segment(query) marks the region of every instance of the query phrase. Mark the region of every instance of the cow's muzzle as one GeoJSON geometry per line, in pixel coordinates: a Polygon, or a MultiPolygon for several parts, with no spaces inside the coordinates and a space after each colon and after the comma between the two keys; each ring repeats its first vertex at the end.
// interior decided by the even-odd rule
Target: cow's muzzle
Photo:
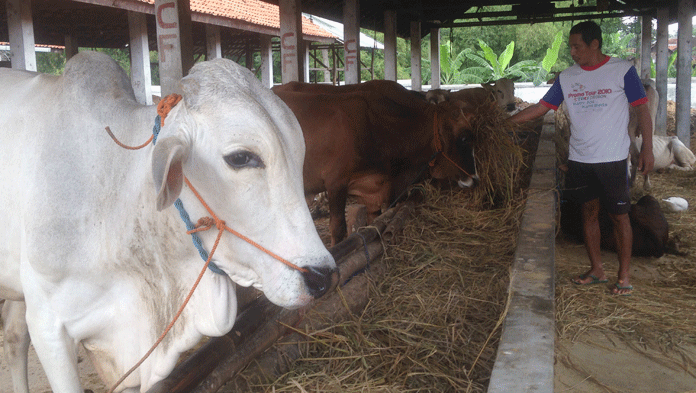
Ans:
{"type": "Polygon", "coordinates": [[[458,186],[463,189],[469,189],[473,188],[477,186],[479,182],[479,177],[476,175],[463,179],[459,179],[457,182],[458,186]]]}
{"type": "Polygon", "coordinates": [[[322,297],[332,286],[333,279],[334,275],[337,275],[337,269],[324,267],[318,268],[310,266],[303,267],[306,271],[302,273],[304,279],[310,294],[316,299],[322,297]]]}

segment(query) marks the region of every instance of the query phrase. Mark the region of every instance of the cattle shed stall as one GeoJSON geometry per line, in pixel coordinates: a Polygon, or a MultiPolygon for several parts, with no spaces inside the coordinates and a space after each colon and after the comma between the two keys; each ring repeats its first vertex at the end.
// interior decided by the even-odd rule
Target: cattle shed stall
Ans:
{"type": "MultiPolygon", "coordinates": [[[[483,363],[484,358],[489,362],[495,358],[499,360],[492,368],[488,390],[494,392],[497,386],[502,391],[516,391],[520,382],[541,391],[553,390],[553,338],[554,320],[548,314],[553,312],[554,277],[553,261],[548,254],[553,252],[555,229],[554,218],[556,198],[554,192],[555,165],[551,157],[553,149],[548,140],[548,127],[539,143],[525,207],[518,218],[520,222],[519,234],[513,234],[517,240],[517,248],[512,259],[514,263],[510,275],[509,290],[510,298],[503,299],[503,308],[499,313],[493,331],[484,332],[485,345],[476,352],[473,364],[483,363]],[[503,335],[496,354],[491,352],[502,327],[503,335]],[[539,356],[534,358],[530,352],[539,356]]],[[[298,350],[307,352],[307,342],[317,342],[327,346],[335,346],[336,358],[354,356],[357,361],[365,361],[360,356],[348,353],[343,345],[361,345],[363,337],[357,336],[344,336],[335,332],[322,335],[324,327],[315,328],[308,324],[300,324],[298,315],[283,315],[277,318],[283,322],[283,332],[272,333],[277,336],[289,331],[296,331],[287,341],[303,342],[298,350]]],[[[386,251],[368,240],[374,230],[365,229],[360,236],[353,236],[349,241],[358,246],[351,256],[364,255],[363,259],[373,259],[381,253],[387,253],[387,264],[373,263],[371,269],[376,271],[387,270],[395,261],[389,259],[389,247],[386,251]]],[[[260,322],[253,317],[255,310],[250,308],[248,314],[243,314],[241,321],[238,329],[236,326],[226,344],[214,341],[221,348],[238,349],[247,344],[235,342],[235,336],[244,336],[260,322]]],[[[403,215],[410,215],[415,208],[407,204],[388,213],[383,219],[404,220],[403,215]]],[[[361,321],[363,305],[358,304],[344,317],[354,324],[361,321]]],[[[357,289],[352,289],[362,294],[368,287],[380,285],[364,277],[352,285],[363,285],[357,289]]],[[[337,303],[350,304],[349,299],[359,299],[358,295],[352,296],[346,288],[345,294],[337,293],[337,303]]],[[[410,24],[403,24],[405,18],[398,18],[400,34],[408,37],[411,33],[410,24]]],[[[428,188],[425,191],[427,198],[446,199],[450,197],[428,188]]],[[[485,222],[479,224],[482,230],[486,228],[485,221],[507,221],[511,217],[478,217],[485,222]]],[[[469,382],[476,390],[485,385],[486,376],[469,382]]],[[[434,214],[430,222],[444,226],[445,217],[434,214]]],[[[222,361],[209,367],[233,369],[229,362],[222,361]]],[[[464,370],[465,379],[476,377],[478,372],[473,369],[464,370]]],[[[414,270],[438,269],[432,262],[422,266],[416,266],[414,270]]],[[[304,2],[305,7],[318,7],[332,2],[304,2]]],[[[408,239],[423,235],[413,228],[405,235],[408,239]]],[[[214,371],[211,378],[226,378],[230,375],[214,371]]],[[[379,26],[379,12],[372,10],[375,15],[373,25],[379,26]]],[[[260,348],[251,344],[251,355],[260,348]]],[[[418,343],[403,341],[402,346],[414,345],[418,343]]],[[[389,224],[384,224],[385,229],[380,231],[383,238],[387,236],[384,231],[389,224]]],[[[361,10],[369,9],[369,5],[361,4],[361,10]]],[[[261,305],[261,310],[267,310],[268,305],[261,305]]],[[[425,322],[424,328],[435,327],[425,322]]],[[[403,333],[408,336],[409,330],[404,328],[403,333]]],[[[293,381],[286,381],[287,386],[292,386],[293,381]]],[[[411,273],[402,278],[406,282],[411,273]]],[[[195,391],[206,391],[204,386],[195,391]]],[[[504,281],[503,286],[507,290],[508,283],[504,281]]],[[[443,9],[451,4],[439,5],[443,9]]],[[[485,243],[486,239],[479,239],[479,243],[485,243]]],[[[267,360],[272,364],[278,360],[267,360]]],[[[412,8],[406,7],[407,14],[412,8]]],[[[443,208],[433,207],[435,211],[443,208]]],[[[319,359],[326,362],[331,359],[319,359]]],[[[241,368],[239,362],[235,367],[241,368]]]]}

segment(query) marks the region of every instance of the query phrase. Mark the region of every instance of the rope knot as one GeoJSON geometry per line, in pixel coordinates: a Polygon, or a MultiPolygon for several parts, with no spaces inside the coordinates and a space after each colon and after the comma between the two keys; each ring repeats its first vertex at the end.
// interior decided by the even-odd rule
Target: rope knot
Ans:
{"type": "Polygon", "coordinates": [[[157,113],[160,117],[161,121],[160,127],[164,125],[164,121],[166,117],[173,107],[179,103],[183,96],[176,94],[170,94],[160,100],[157,106],[157,113]]]}
{"type": "Polygon", "coordinates": [[[187,234],[193,234],[193,233],[205,231],[210,229],[214,226],[216,226],[216,221],[211,217],[201,217],[197,222],[194,227],[195,228],[188,231],[187,230],[187,234]]]}
{"type": "Polygon", "coordinates": [[[222,232],[227,228],[224,220],[217,219],[212,217],[201,217],[197,222],[194,227],[195,228],[188,231],[187,230],[187,234],[191,234],[208,230],[215,226],[218,230],[222,232]]]}

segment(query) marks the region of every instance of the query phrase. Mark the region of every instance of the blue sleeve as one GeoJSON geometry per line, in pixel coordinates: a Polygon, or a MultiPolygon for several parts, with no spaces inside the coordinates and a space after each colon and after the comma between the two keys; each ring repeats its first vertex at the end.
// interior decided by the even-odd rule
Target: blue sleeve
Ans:
{"type": "Polygon", "coordinates": [[[624,77],[624,89],[628,102],[635,106],[643,102],[647,102],[645,89],[635,67],[631,66],[627,72],[624,77]]]}
{"type": "Polygon", "coordinates": [[[543,97],[540,102],[543,105],[551,109],[556,110],[564,100],[564,97],[560,83],[560,75],[559,75],[552,86],[549,90],[543,97]]]}

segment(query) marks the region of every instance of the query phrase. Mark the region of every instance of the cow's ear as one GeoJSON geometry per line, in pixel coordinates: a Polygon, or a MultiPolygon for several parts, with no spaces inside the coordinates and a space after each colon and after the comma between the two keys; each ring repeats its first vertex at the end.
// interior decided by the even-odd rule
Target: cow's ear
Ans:
{"type": "Polygon", "coordinates": [[[156,204],[157,210],[162,210],[175,202],[181,192],[183,180],[183,163],[187,157],[187,150],[186,143],[182,138],[175,136],[169,136],[158,141],[154,148],[152,164],[152,170],[155,189],[157,190],[156,204]]]}

